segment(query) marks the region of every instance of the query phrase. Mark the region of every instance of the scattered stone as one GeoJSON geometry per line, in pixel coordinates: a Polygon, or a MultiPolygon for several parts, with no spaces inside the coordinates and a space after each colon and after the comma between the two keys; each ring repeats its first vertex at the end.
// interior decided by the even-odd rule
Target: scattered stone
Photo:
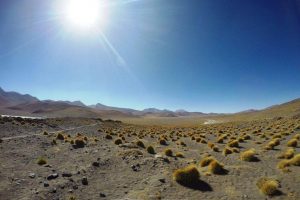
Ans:
{"type": "Polygon", "coordinates": [[[166,182],[165,178],[159,178],[158,180],[162,183],[166,183],[166,182]]]}
{"type": "Polygon", "coordinates": [[[43,182],[44,186],[44,187],[48,187],[49,185],[49,184],[47,181],[43,182]]]}
{"type": "Polygon", "coordinates": [[[135,164],[137,165],[131,165],[131,167],[133,171],[137,171],[140,170],[140,164],[135,164]]]}
{"type": "Polygon", "coordinates": [[[72,173],[68,172],[63,172],[62,175],[62,177],[71,177],[72,175],[72,173]]]}
{"type": "Polygon", "coordinates": [[[31,178],[35,178],[36,174],[34,173],[29,173],[29,177],[31,178]]]}
{"type": "Polygon", "coordinates": [[[57,179],[56,178],[58,177],[58,173],[52,173],[54,174],[50,174],[47,178],[47,180],[57,179]]]}
{"type": "Polygon", "coordinates": [[[100,165],[100,163],[96,161],[91,164],[95,167],[99,167],[100,165]]]}
{"type": "Polygon", "coordinates": [[[73,188],[75,190],[79,189],[78,188],[78,185],[74,185],[73,188]]]}
{"type": "Polygon", "coordinates": [[[83,185],[88,185],[88,182],[87,177],[83,177],[81,181],[83,185]]]}
{"type": "Polygon", "coordinates": [[[106,197],[106,195],[105,194],[100,192],[100,197],[106,197]]]}
{"type": "Polygon", "coordinates": [[[50,192],[51,193],[56,193],[57,189],[55,187],[51,189],[50,192]]]}

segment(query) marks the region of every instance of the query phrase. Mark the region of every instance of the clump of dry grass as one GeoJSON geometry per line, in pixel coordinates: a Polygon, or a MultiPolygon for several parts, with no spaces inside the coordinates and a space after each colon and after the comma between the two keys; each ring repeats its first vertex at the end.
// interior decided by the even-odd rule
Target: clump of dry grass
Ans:
{"type": "Polygon", "coordinates": [[[136,141],[136,145],[142,148],[145,148],[145,146],[143,142],[144,141],[138,140],[136,141]]]}
{"type": "Polygon", "coordinates": [[[232,154],[233,152],[233,150],[231,148],[225,147],[223,150],[222,154],[225,156],[229,155],[227,154],[232,154]]]}
{"type": "Polygon", "coordinates": [[[77,137],[76,139],[75,137],[74,143],[74,147],[79,148],[83,148],[85,146],[85,142],[83,138],[81,137],[77,137]]]}
{"type": "Polygon", "coordinates": [[[230,147],[239,147],[239,145],[238,140],[233,140],[229,142],[228,145],[230,147]]]}
{"type": "Polygon", "coordinates": [[[289,159],[293,157],[295,152],[296,151],[292,148],[290,148],[288,149],[277,157],[280,159],[289,159]]]}
{"type": "Polygon", "coordinates": [[[212,149],[213,151],[218,152],[219,152],[219,150],[218,146],[215,145],[212,149]]]}
{"type": "Polygon", "coordinates": [[[113,137],[109,134],[108,134],[104,137],[107,139],[111,140],[112,138],[113,137]]]}
{"type": "Polygon", "coordinates": [[[208,147],[212,149],[215,145],[214,143],[209,142],[207,143],[208,147]]]}
{"type": "Polygon", "coordinates": [[[194,165],[190,165],[184,168],[178,169],[173,173],[173,179],[177,182],[183,184],[192,184],[198,181],[200,176],[200,174],[196,166],[194,165]]]}
{"type": "Polygon", "coordinates": [[[208,169],[210,173],[217,174],[224,174],[225,172],[224,165],[220,163],[216,160],[212,160],[208,166],[208,169]]]}
{"type": "Polygon", "coordinates": [[[201,167],[205,167],[209,165],[211,162],[215,160],[215,158],[211,156],[206,156],[208,157],[204,157],[200,162],[200,165],[201,167]]]}
{"type": "Polygon", "coordinates": [[[207,141],[205,139],[201,139],[200,143],[205,144],[207,144],[207,141]]]}
{"type": "Polygon", "coordinates": [[[274,195],[278,193],[279,183],[277,180],[265,177],[263,177],[258,180],[256,184],[259,189],[264,195],[268,195],[270,196],[274,195]]]}
{"type": "Polygon", "coordinates": [[[41,157],[39,159],[38,157],[37,164],[39,165],[43,165],[47,164],[47,160],[45,158],[41,157]]]}
{"type": "Polygon", "coordinates": [[[248,150],[247,150],[243,152],[240,153],[240,159],[243,161],[249,161],[247,162],[257,161],[256,153],[254,149],[250,149],[248,150]]]}
{"type": "Polygon", "coordinates": [[[287,142],[287,146],[290,147],[297,147],[298,142],[297,139],[294,138],[292,139],[287,142]]]}
{"type": "Polygon", "coordinates": [[[175,155],[175,156],[180,158],[184,158],[184,154],[180,152],[177,152],[175,155]]]}
{"type": "Polygon", "coordinates": [[[169,157],[173,156],[173,151],[170,149],[165,149],[164,153],[165,153],[166,156],[171,156],[169,157]]]}
{"type": "Polygon", "coordinates": [[[117,145],[122,144],[122,140],[119,138],[117,139],[113,142],[117,145]]]}
{"type": "Polygon", "coordinates": [[[300,154],[295,155],[291,160],[290,158],[289,162],[290,164],[296,166],[300,166],[300,154]]]}
{"type": "Polygon", "coordinates": [[[159,138],[159,144],[162,145],[167,145],[167,144],[166,140],[161,138],[160,140],[159,138]]]}
{"type": "Polygon", "coordinates": [[[154,147],[150,145],[151,146],[148,146],[146,150],[147,150],[147,152],[151,154],[155,154],[155,152],[154,147]]]}
{"type": "Polygon", "coordinates": [[[277,147],[280,143],[280,141],[277,137],[277,139],[271,140],[265,147],[266,150],[273,150],[276,145],[277,147]]]}
{"type": "Polygon", "coordinates": [[[292,137],[295,139],[300,140],[300,134],[298,134],[300,133],[296,134],[292,137]]]}
{"type": "Polygon", "coordinates": [[[289,160],[284,159],[286,160],[282,160],[277,164],[277,168],[282,170],[286,169],[286,167],[290,166],[290,164],[289,160]]]}
{"type": "Polygon", "coordinates": [[[57,145],[57,142],[54,138],[51,143],[53,145],[57,145]]]}
{"type": "Polygon", "coordinates": [[[60,140],[64,140],[64,135],[62,133],[58,133],[56,137],[56,139],[60,140]]]}

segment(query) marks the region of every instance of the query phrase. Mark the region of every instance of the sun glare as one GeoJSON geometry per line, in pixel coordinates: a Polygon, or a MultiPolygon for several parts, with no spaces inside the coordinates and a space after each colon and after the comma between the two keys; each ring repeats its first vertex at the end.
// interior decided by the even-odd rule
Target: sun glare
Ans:
{"type": "Polygon", "coordinates": [[[71,25],[81,28],[86,29],[84,28],[89,28],[103,25],[105,18],[105,13],[104,9],[100,5],[99,1],[95,0],[71,0],[67,3],[66,8],[66,18],[71,25]]]}

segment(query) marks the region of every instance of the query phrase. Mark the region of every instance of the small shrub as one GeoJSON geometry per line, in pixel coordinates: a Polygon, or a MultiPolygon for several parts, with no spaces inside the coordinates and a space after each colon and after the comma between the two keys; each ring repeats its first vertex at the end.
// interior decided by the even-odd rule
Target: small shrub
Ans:
{"type": "Polygon", "coordinates": [[[284,169],[289,166],[290,166],[290,164],[289,160],[282,160],[277,164],[277,168],[280,169],[284,169]]]}
{"type": "Polygon", "coordinates": [[[288,141],[287,144],[288,147],[297,147],[298,141],[297,143],[297,139],[292,139],[288,141]]]}
{"type": "Polygon", "coordinates": [[[232,151],[235,153],[239,153],[240,152],[239,148],[234,148],[236,147],[232,148],[232,151]]]}
{"type": "Polygon", "coordinates": [[[277,157],[280,159],[290,159],[294,156],[295,150],[292,148],[290,148],[286,150],[286,151],[277,157]]]}
{"type": "Polygon", "coordinates": [[[117,139],[113,142],[117,145],[122,144],[122,140],[119,138],[117,139]]]}
{"type": "Polygon", "coordinates": [[[205,144],[207,144],[207,141],[204,139],[203,138],[200,142],[200,143],[205,144]]]}
{"type": "Polygon", "coordinates": [[[147,152],[151,154],[155,154],[155,152],[154,147],[150,145],[151,146],[148,146],[146,150],[147,150],[147,152]]]}
{"type": "Polygon", "coordinates": [[[214,143],[209,142],[207,143],[208,147],[212,149],[215,145],[214,143]]]}
{"type": "Polygon", "coordinates": [[[217,143],[223,143],[224,142],[224,138],[222,137],[220,137],[217,139],[217,143]]]}
{"type": "Polygon", "coordinates": [[[138,140],[137,142],[136,140],[136,145],[140,147],[145,148],[145,147],[144,143],[140,140],[138,140]]]}
{"type": "Polygon", "coordinates": [[[214,146],[212,149],[213,151],[218,152],[219,152],[219,150],[218,146],[214,146]]]}
{"type": "Polygon", "coordinates": [[[300,166],[300,154],[298,154],[291,159],[289,161],[290,164],[296,166],[300,166]]]}
{"type": "Polygon", "coordinates": [[[256,153],[254,149],[251,149],[247,150],[241,153],[240,155],[240,159],[243,161],[247,161],[249,162],[256,161],[257,159],[255,155],[256,155],[256,153]]]}
{"type": "Polygon", "coordinates": [[[211,162],[215,160],[214,157],[210,156],[203,158],[200,162],[200,166],[203,167],[208,166],[211,162]]]}
{"type": "Polygon", "coordinates": [[[62,133],[58,133],[56,137],[56,139],[63,140],[64,140],[64,135],[62,133]]]}
{"type": "Polygon", "coordinates": [[[57,142],[54,138],[51,143],[53,145],[57,145],[57,142]]]}
{"type": "Polygon", "coordinates": [[[111,140],[112,138],[112,136],[108,134],[104,137],[107,139],[111,140]]]}
{"type": "Polygon", "coordinates": [[[237,140],[233,140],[229,142],[228,145],[230,147],[239,147],[239,144],[237,140]]]}
{"type": "Polygon", "coordinates": [[[38,157],[37,164],[39,165],[43,165],[47,164],[47,160],[45,158],[41,157],[39,159],[38,157]]]}
{"type": "Polygon", "coordinates": [[[225,147],[222,153],[224,156],[227,156],[228,154],[232,154],[233,152],[231,148],[225,147]]]}
{"type": "Polygon", "coordinates": [[[208,169],[210,173],[217,174],[223,174],[225,172],[224,165],[219,163],[217,160],[213,160],[213,162],[212,160],[208,166],[208,169]]]}
{"type": "Polygon", "coordinates": [[[277,180],[269,178],[263,177],[258,180],[256,184],[259,189],[264,195],[268,195],[270,196],[275,195],[278,191],[279,186],[279,182],[277,180]]]}
{"type": "Polygon", "coordinates": [[[43,135],[49,135],[47,131],[45,131],[44,130],[43,135]]]}
{"type": "Polygon", "coordinates": [[[75,146],[75,147],[79,148],[83,148],[85,145],[85,143],[83,139],[81,138],[77,138],[74,140],[75,146]]]}
{"type": "Polygon", "coordinates": [[[160,139],[159,142],[160,145],[167,145],[166,140],[164,139],[160,139]]]}
{"type": "Polygon", "coordinates": [[[177,152],[175,155],[175,156],[180,158],[184,158],[184,154],[180,152],[177,152]]]}
{"type": "Polygon", "coordinates": [[[166,149],[164,152],[166,156],[171,156],[169,157],[173,156],[173,153],[171,149],[166,149]]]}
{"type": "Polygon", "coordinates": [[[184,168],[178,169],[173,173],[173,179],[177,182],[183,184],[191,184],[195,183],[199,180],[200,174],[198,170],[195,165],[191,165],[184,168]]]}

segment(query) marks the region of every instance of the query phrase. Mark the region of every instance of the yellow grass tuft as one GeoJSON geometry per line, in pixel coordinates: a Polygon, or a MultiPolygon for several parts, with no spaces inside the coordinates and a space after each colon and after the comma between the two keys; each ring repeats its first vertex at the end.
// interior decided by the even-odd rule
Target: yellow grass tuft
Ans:
{"type": "Polygon", "coordinates": [[[195,165],[191,165],[184,168],[178,169],[173,173],[173,179],[177,182],[185,184],[192,184],[198,181],[200,176],[200,174],[198,170],[195,165]]]}

